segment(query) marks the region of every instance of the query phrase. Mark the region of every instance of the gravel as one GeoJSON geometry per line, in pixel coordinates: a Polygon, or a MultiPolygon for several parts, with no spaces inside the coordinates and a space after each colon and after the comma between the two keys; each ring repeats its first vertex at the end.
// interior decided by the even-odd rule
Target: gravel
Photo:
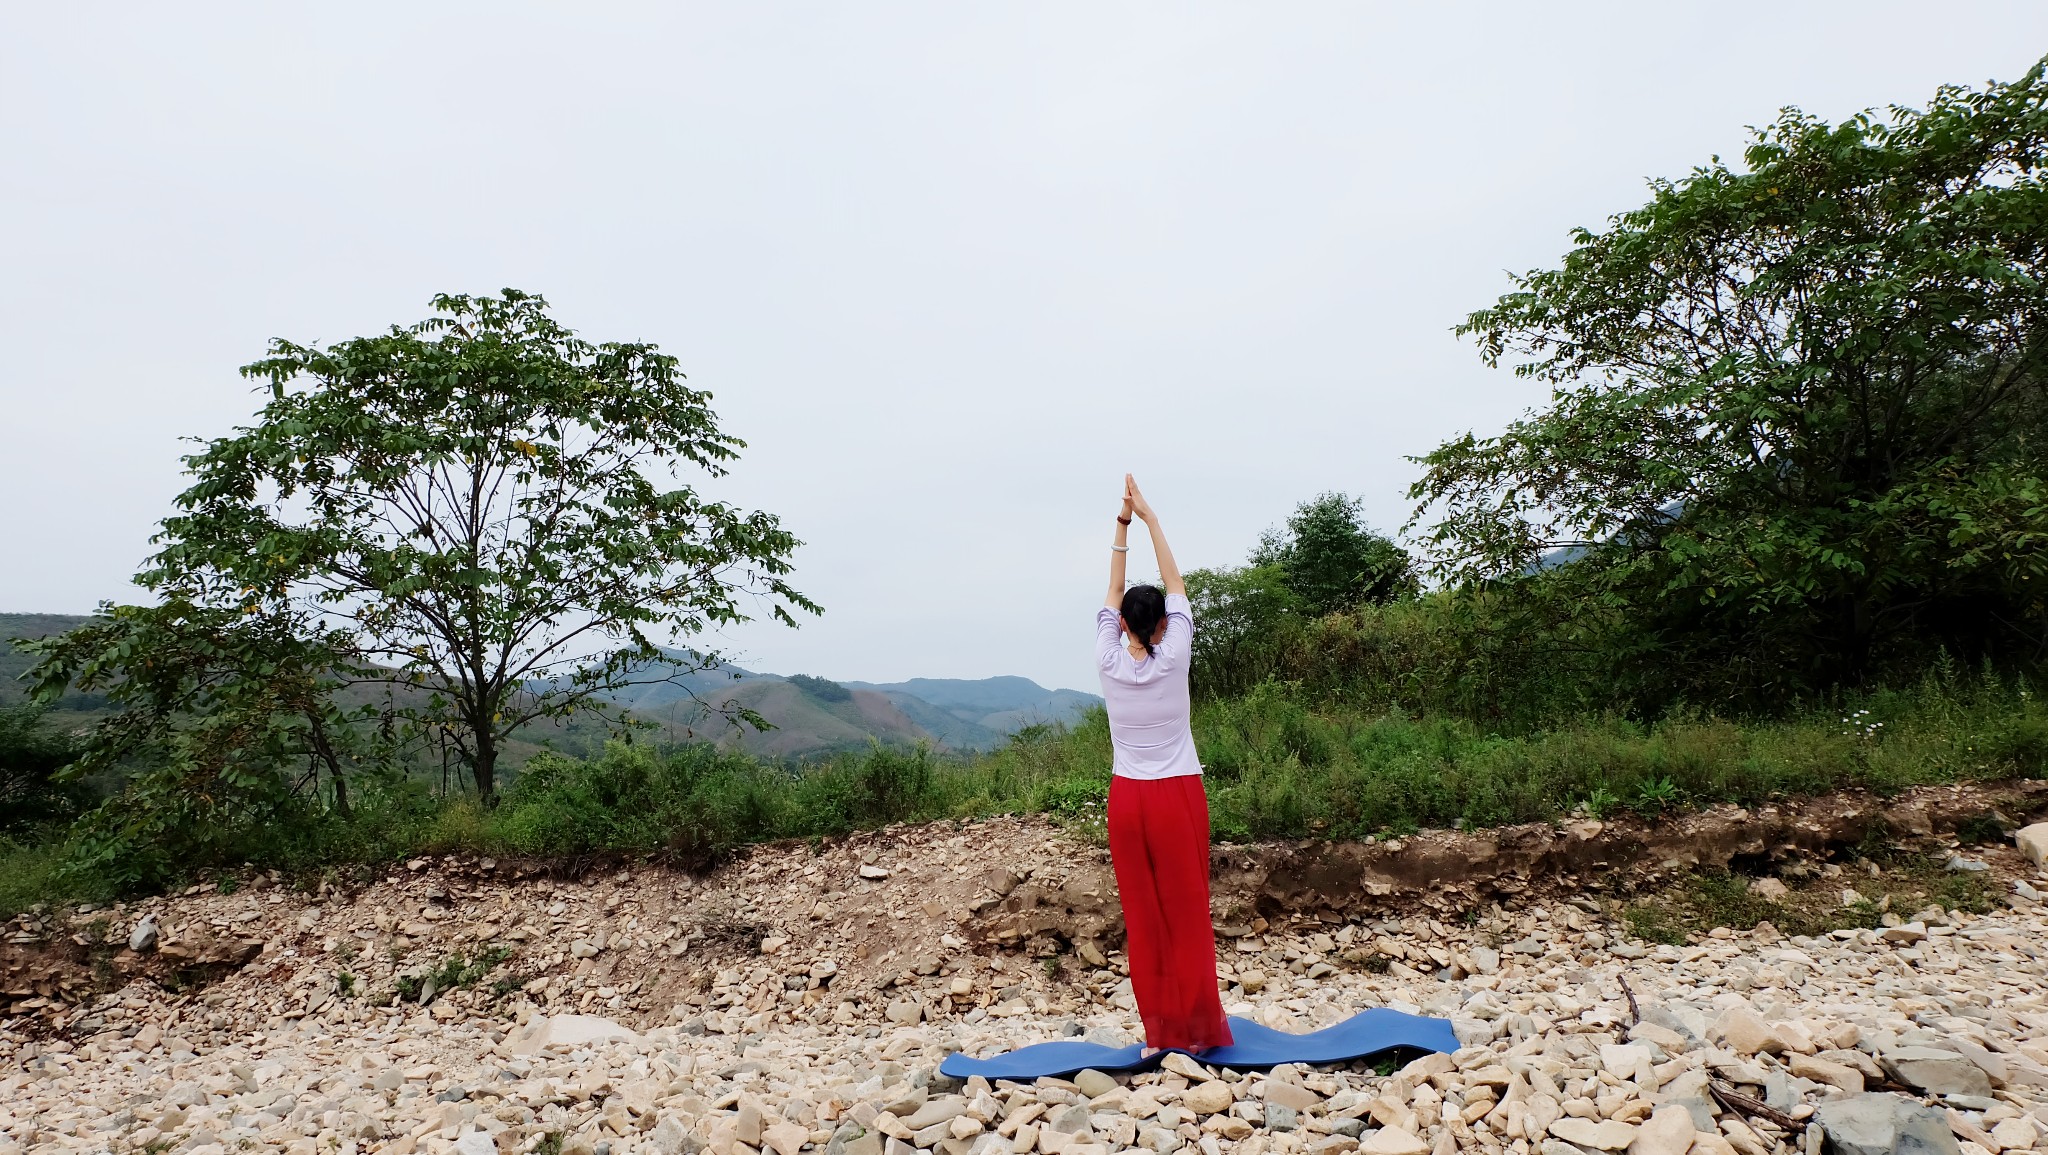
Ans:
{"type": "MultiPolygon", "coordinates": [[[[1992,915],[1921,911],[1913,935],[1854,929],[1812,939],[1725,927],[1682,948],[1641,942],[1604,916],[1562,900],[1481,912],[1473,924],[1427,916],[1246,925],[1220,944],[1227,1010],[1283,1030],[1313,1030],[1373,1005],[1450,1017],[1464,1046],[1384,1074],[1367,1064],[1231,1073],[1177,1055],[1153,1072],[992,1084],[937,1075],[942,1058],[1076,1035],[1129,1041],[1141,1034],[1118,952],[1045,960],[979,936],[974,910],[1099,871],[1099,852],[1027,823],[903,830],[874,861],[819,862],[802,848],[766,848],[704,880],[643,868],[570,883],[423,859],[359,890],[303,895],[260,885],[236,894],[198,893],[78,917],[112,917],[115,947],[147,923],[164,958],[199,940],[260,948],[213,984],[174,992],[156,955],[131,961],[128,985],[72,1005],[20,995],[0,1034],[0,1153],[168,1151],[178,1155],[500,1153],[800,1155],[1202,1153],[1779,1155],[1948,1149],[1967,1155],[2048,1152],[2048,914],[2020,888],[2048,892],[2048,876],[2000,877],[2011,901],[1992,915]],[[420,999],[450,954],[490,959],[493,948],[511,955],[420,999]]],[[[55,921],[13,949],[57,942],[55,921]]]]}

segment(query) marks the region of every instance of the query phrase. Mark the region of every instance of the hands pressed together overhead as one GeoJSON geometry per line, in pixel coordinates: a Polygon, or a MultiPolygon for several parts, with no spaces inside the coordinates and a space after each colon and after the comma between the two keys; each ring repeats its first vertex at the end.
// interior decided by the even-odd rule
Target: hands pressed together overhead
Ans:
{"type": "Polygon", "coordinates": [[[1119,606],[1125,587],[1126,533],[1133,517],[1141,519],[1146,523],[1155,553],[1160,565],[1162,583],[1167,594],[1185,596],[1185,588],[1179,571],[1154,511],[1131,475],[1126,473],[1114,541],[1112,545],[1110,585],[1106,604],[1113,608],[1119,606]]]}
{"type": "Polygon", "coordinates": [[[1136,483],[1132,475],[1127,473],[1124,479],[1124,491],[1122,497],[1122,508],[1118,520],[1126,520],[1133,516],[1143,519],[1150,525],[1153,521],[1152,510],[1136,483]]]}

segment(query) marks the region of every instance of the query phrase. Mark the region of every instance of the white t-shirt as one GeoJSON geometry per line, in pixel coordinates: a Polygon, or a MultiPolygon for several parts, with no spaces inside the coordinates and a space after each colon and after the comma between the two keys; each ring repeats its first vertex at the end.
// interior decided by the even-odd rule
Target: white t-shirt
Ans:
{"type": "Polygon", "coordinates": [[[1156,779],[1202,773],[1190,727],[1191,708],[1188,676],[1193,628],[1191,608],[1184,595],[1166,596],[1167,627],[1163,638],[1148,658],[1134,660],[1124,643],[1119,612],[1105,606],[1098,610],[1096,657],[1114,750],[1113,774],[1134,779],[1156,779]]]}

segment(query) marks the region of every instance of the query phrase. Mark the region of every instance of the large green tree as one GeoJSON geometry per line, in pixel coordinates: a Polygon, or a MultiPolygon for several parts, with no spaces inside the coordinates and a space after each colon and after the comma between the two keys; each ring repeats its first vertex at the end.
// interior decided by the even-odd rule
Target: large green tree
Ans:
{"type": "Polygon", "coordinates": [[[1397,543],[1371,530],[1363,520],[1360,499],[1328,491],[1298,505],[1283,525],[1265,532],[1244,567],[1197,568],[1185,576],[1197,623],[1193,669],[1196,693],[1207,698],[1244,693],[1276,673],[1287,648],[1300,643],[1294,629],[1304,621],[1415,596],[1418,587],[1412,559],[1397,543]]]}
{"type": "Polygon", "coordinates": [[[757,606],[783,623],[818,608],[786,582],[796,541],[770,513],[744,511],[702,495],[689,479],[719,477],[744,443],[719,428],[706,393],[687,386],[675,359],[644,343],[589,343],[554,321],[541,297],[509,289],[498,296],[438,296],[428,320],[321,348],[280,340],[243,374],[264,384],[267,400],[256,421],[185,459],[193,479],[156,539],[160,548],[139,583],[204,614],[244,614],[318,636],[340,679],[355,687],[384,683],[390,708],[410,732],[448,743],[488,799],[508,735],[532,722],[609,709],[605,695],[646,676],[677,677],[676,654],[696,654],[697,668],[717,662],[715,653],[668,649],[684,638],[746,619],[757,606]]]}
{"type": "Polygon", "coordinates": [[[74,816],[83,806],[88,794],[77,781],[64,781],[59,774],[76,756],[75,742],[49,726],[36,706],[0,706],[0,836],[15,834],[74,816]]]}
{"type": "Polygon", "coordinates": [[[1858,678],[1945,645],[1969,656],[2038,655],[2048,636],[2048,487],[2043,483],[2048,431],[2048,85],[2039,64],[2016,82],[1940,90],[1926,108],[1858,115],[1834,125],[1792,109],[1755,133],[1739,166],[1715,160],[1679,180],[1653,182],[1650,203],[1581,232],[1560,266],[1516,278],[1516,290],[1462,324],[1490,365],[1513,356],[1517,372],[1550,388],[1550,402],[1494,437],[1461,436],[1420,459],[1427,471],[1412,491],[1445,578],[1514,582],[1559,597],[1566,617],[1603,621],[1680,695],[1734,688],[1759,700],[1858,678]]]}
{"type": "Polygon", "coordinates": [[[1418,590],[1411,557],[1396,542],[1371,530],[1362,517],[1362,500],[1339,492],[1326,492],[1297,506],[1283,529],[1268,530],[1250,558],[1253,567],[1274,566],[1306,612],[1320,616],[1412,596],[1418,590]]]}

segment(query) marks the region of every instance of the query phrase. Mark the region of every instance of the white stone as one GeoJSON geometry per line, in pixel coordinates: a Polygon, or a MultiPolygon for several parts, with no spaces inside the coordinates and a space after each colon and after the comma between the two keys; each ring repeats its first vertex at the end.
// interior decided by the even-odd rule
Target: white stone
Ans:
{"type": "Polygon", "coordinates": [[[2000,1149],[2006,1151],[2023,1151],[2035,1145],[2040,1137],[2040,1130],[2028,1116],[2020,1116],[2002,1121],[1990,1130],[1990,1136],[2000,1149]]]}
{"type": "Polygon", "coordinates": [[[1688,1155],[1697,1133],[1692,1115],[1685,1107],[1673,1104],[1656,1108],[1648,1119],[1641,1125],[1628,1148],[1628,1155],[1688,1155]]]}
{"type": "Polygon", "coordinates": [[[1182,1093],[1182,1102],[1190,1110],[1202,1115],[1217,1114],[1228,1110],[1234,1100],[1230,1085],[1218,1079],[1195,1084],[1182,1093]]]}
{"type": "Polygon", "coordinates": [[[1426,1155],[1431,1149],[1429,1145],[1406,1129],[1396,1126],[1383,1126],[1365,1136],[1357,1149],[1371,1155],[1426,1155]]]}
{"type": "Polygon", "coordinates": [[[1612,1120],[1598,1121],[1569,1115],[1551,1124],[1548,1130],[1550,1134],[1583,1148],[1611,1151],[1624,1151],[1631,1146],[1639,1129],[1629,1124],[1612,1120]]]}
{"type": "Polygon", "coordinates": [[[640,1035],[619,1023],[601,1017],[577,1014],[562,1014],[535,1018],[524,1031],[508,1040],[509,1049],[517,1055],[535,1055],[550,1046],[574,1047],[607,1040],[638,1040],[640,1035]]]}
{"type": "Polygon", "coordinates": [[[2037,867],[2048,867],[2048,821],[2030,825],[2016,832],[2015,841],[2020,851],[2037,867]]]}
{"type": "Polygon", "coordinates": [[[1114,1078],[1100,1071],[1092,1069],[1085,1069],[1073,1075],[1072,1080],[1084,1096],[1093,1099],[1116,1090],[1118,1085],[1114,1078]]]}
{"type": "Polygon", "coordinates": [[[1649,1076],[1652,1065],[1652,1054],[1648,1047],[1634,1044],[1609,1044],[1600,1045],[1599,1052],[1602,1068],[1616,1077],[1625,1080],[1638,1080],[1649,1076]]]}

